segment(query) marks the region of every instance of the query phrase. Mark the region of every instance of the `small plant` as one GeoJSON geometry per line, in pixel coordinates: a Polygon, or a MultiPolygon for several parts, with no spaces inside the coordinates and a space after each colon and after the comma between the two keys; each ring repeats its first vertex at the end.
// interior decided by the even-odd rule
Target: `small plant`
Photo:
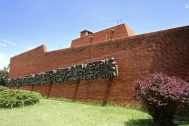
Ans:
{"type": "Polygon", "coordinates": [[[0,85],[0,92],[4,90],[7,90],[8,88],[4,86],[0,85]]]}
{"type": "Polygon", "coordinates": [[[133,82],[137,94],[136,96],[141,98],[146,105],[148,113],[152,116],[154,122],[159,126],[170,126],[174,125],[173,122],[173,117],[175,113],[178,106],[182,106],[189,103],[189,84],[185,81],[180,78],[175,77],[171,77],[165,74],[159,73],[149,75],[145,80],[137,80],[133,82]]]}
{"type": "Polygon", "coordinates": [[[32,92],[23,90],[12,90],[8,89],[8,90],[1,91],[0,94],[0,108],[11,108],[16,107],[29,105],[34,104],[37,102],[39,102],[39,100],[41,97],[41,95],[40,94],[36,92],[32,92]]]}
{"type": "Polygon", "coordinates": [[[136,103],[132,103],[130,104],[126,104],[125,108],[129,109],[133,109],[137,110],[142,111],[144,110],[140,104],[136,103]]]}

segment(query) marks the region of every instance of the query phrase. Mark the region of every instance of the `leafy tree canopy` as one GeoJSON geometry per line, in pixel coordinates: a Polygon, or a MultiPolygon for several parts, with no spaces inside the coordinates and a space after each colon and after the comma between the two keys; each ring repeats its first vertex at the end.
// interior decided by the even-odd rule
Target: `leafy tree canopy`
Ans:
{"type": "Polygon", "coordinates": [[[3,80],[8,78],[9,72],[8,73],[9,68],[9,64],[8,67],[4,67],[3,70],[0,70],[0,85],[5,85],[4,81],[3,80]]]}

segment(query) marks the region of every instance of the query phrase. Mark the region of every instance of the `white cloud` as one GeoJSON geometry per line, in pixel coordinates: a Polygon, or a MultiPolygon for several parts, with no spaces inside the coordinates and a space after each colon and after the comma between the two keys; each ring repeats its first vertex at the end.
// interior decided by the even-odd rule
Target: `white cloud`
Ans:
{"type": "Polygon", "coordinates": [[[5,40],[6,39],[1,39],[1,41],[8,43],[12,45],[17,45],[17,44],[11,41],[5,40]]]}
{"type": "Polygon", "coordinates": [[[0,53],[0,69],[2,69],[8,65],[9,63],[9,57],[5,54],[0,53]]]}
{"type": "Polygon", "coordinates": [[[0,46],[6,46],[6,44],[0,43],[0,46]]]}
{"type": "Polygon", "coordinates": [[[189,5],[187,4],[185,4],[185,8],[189,8],[189,5]]]}
{"type": "Polygon", "coordinates": [[[0,53],[0,59],[3,59],[1,58],[5,56],[5,54],[0,53]]]}

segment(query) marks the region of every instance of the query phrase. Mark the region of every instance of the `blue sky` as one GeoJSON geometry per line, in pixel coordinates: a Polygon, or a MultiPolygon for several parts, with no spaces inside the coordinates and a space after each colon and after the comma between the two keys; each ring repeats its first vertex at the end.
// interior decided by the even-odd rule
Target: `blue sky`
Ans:
{"type": "Polygon", "coordinates": [[[55,50],[62,48],[69,48],[73,39],[79,38],[80,32],[85,29],[95,32],[102,30],[109,27],[114,26],[122,22],[130,26],[135,32],[135,34],[141,34],[156,31],[163,30],[171,28],[178,27],[189,25],[189,0],[118,0],[95,0],[91,1],[87,0],[0,0],[0,69],[9,64],[10,58],[14,56],[24,52],[41,45],[44,44],[46,45],[48,51],[55,50]]]}

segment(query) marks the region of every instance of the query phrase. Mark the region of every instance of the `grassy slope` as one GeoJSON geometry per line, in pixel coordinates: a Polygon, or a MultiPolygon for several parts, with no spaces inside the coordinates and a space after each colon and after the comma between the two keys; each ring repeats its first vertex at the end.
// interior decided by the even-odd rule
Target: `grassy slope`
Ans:
{"type": "Polygon", "coordinates": [[[140,111],[123,108],[110,106],[98,106],[86,104],[62,101],[54,100],[42,99],[41,98],[40,103],[36,104],[33,106],[27,106],[22,108],[4,109],[0,109],[0,126],[55,126],[89,126],[118,126],[137,125],[141,125],[150,124],[151,120],[146,120],[149,115],[145,113],[140,111]]]}

